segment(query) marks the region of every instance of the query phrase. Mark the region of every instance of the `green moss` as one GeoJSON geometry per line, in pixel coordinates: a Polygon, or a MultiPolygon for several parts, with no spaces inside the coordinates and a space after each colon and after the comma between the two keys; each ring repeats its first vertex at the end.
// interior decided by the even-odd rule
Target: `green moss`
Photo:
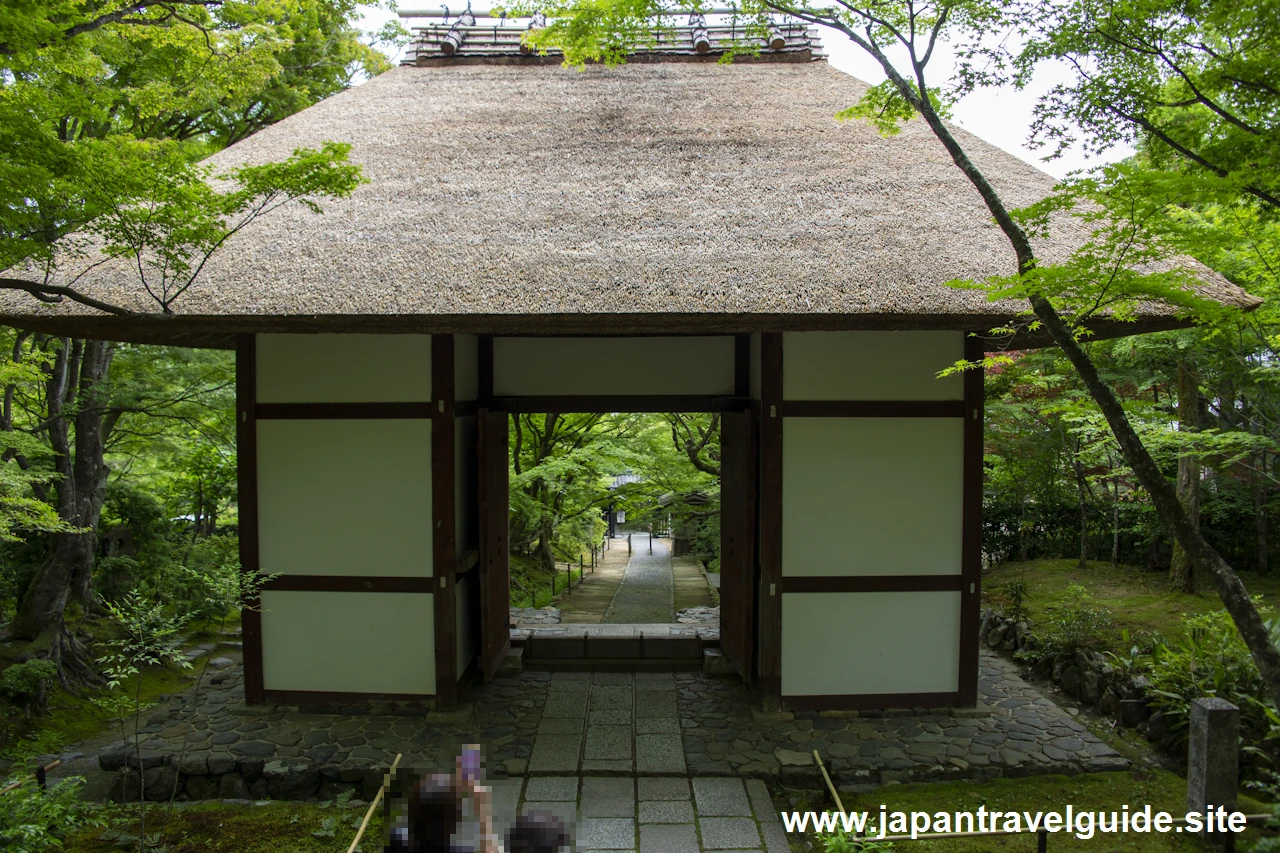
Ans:
{"type": "MultiPolygon", "coordinates": [[[[318,803],[272,802],[262,806],[213,803],[175,809],[166,822],[163,810],[157,807],[148,813],[147,835],[163,829],[169,853],[216,853],[221,850],[242,853],[330,853],[347,849],[365,812],[363,808],[341,808],[318,803]]],[[[110,827],[80,830],[69,837],[65,847],[66,853],[112,853],[121,849],[114,840],[120,832],[137,833],[137,812],[118,807],[109,811],[114,818],[110,827]]],[[[384,828],[379,807],[365,832],[360,848],[365,852],[382,850],[384,828]]]]}
{"type": "MultiPolygon", "coordinates": [[[[131,708],[137,685],[136,679],[129,679],[113,690],[102,690],[75,696],[56,684],[50,688],[48,696],[48,712],[23,722],[20,713],[11,719],[18,724],[26,722],[25,726],[11,730],[11,740],[0,753],[5,757],[20,758],[28,755],[56,752],[71,744],[99,736],[118,724],[109,703],[117,699],[128,700],[131,708]]],[[[144,706],[153,704],[160,695],[180,692],[191,684],[194,678],[194,671],[168,667],[152,667],[141,673],[142,686],[141,699],[144,706]]]]}
{"type": "MultiPolygon", "coordinates": [[[[1154,811],[1167,811],[1178,817],[1185,812],[1186,782],[1178,776],[1164,771],[1154,771],[1137,780],[1132,773],[1087,774],[1073,777],[1045,776],[1020,779],[999,779],[983,784],[968,782],[896,785],[865,794],[842,793],[841,797],[846,810],[872,812],[872,820],[876,820],[882,803],[891,811],[949,812],[974,811],[983,806],[989,811],[1063,811],[1068,803],[1078,810],[1119,811],[1123,803],[1138,808],[1150,803],[1154,811]]],[[[1051,835],[1048,848],[1053,851],[1106,851],[1110,853],[1159,853],[1207,850],[1199,842],[1184,834],[1137,833],[1098,835],[1087,841],[1061,832],[1051,835]]],[[[919,850],[923,853],[986,853],[997,849],[1018,853],[1035,849],[1035,840],[1027,834],[970,838],[942,839],[896,843],[894,850],[919,850]]],[[[1238,807],[1249,814],[1269,811],[1264,805],[1242,796],[1238,807]]],[[[832,807],[818,802],[783,808],[824,809],[832,807]]],[[[815,836],[810,836],[816,850],[823,849],[815,836]]]]}
{"type": "MultiPolygon", "coordinates": [[[[1031,621],[1042,618],[1046,607],[1062,599],[1070,585],[1077,584],[1086,588],[1095,602],[1110,611],[1117,626],[1128,629],[1131,634],[1156,631],[1168,636],[1179,636],[1183,630],[1182,618],[1184,614],[1222,609],[1221,601],[1212,589],[1190,594],[1168,591],[1167,574],[1126,566],[1113,567],[1107,562],[1092,562],[1080,569],[1074,559],[1046,559],[1021,563],[1007,563],[987,571],[983,577],[984,599],[1009,611],[1000,590],[1008,580],[1021,579],[1027,586],[1023,609],[1031,621]]],[[[1280,604],[1280,577],[1241,573],[1246,587],[1272,605],[1280,604]]],[[[1115,651],[1127,651],[1118,648],[1120,641],[1118,635],[1109,639],[1115,651]]]]}

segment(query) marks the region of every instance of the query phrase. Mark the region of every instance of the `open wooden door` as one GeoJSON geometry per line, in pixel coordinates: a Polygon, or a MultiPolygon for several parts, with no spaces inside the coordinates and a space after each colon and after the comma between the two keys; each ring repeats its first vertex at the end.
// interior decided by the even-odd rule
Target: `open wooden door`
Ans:
{"type": "Polygon", "coordinates": [[[478,414],[479,511],[480,633],[480,661],[484,679],[491,680],[507,653],[510,644],[509,507],[508,478],[508,415],[505,411],[481,409],[478,414]]]}
{"type": "Polygon", "coordinates": [[[755,642],[754,599],[755,581],[754,537],[756,477],[754,422],[750,412],[726,412],[721,417],[721,537],[720,638],[722,651],[745,680],[751,680],[755,642]]]}

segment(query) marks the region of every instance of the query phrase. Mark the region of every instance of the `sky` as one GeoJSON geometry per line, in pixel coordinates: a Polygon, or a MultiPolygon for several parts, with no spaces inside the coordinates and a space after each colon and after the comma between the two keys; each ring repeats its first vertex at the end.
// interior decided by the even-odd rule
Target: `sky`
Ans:
{"type": "MultiPolygon", "coordinates": [[[[1056,83],[1067,79],[1067,71],[1061,68],[1046,67],[1039,69],[1031,85],[1021,91],[1010,86],[980,90],[965,97],[953,109],[953,121],[968,131],[1056,177],[1063,178],[1070,172],[1121,159],[1134,152],[1130,147],[1113,148],[1100,157],[1087,155],[1077,147],[1069,150],[1055,160],[1044,161],[1045,151],[1033,149],[1027,144],[1035,102],[1056,83]]],[[[885,79],[878,63],[840,33],[827,28],[822,28],[823,44],[832,66],[869,83],[878,83],[885,79]]],[[[930,65],[935,80],[946,81],[956,67],[954,53],[948,45],[940,44],[930,65]]],[[[375,31],[395,16],[394,12],[375,8],[365,10],[363,28],[375,31]]],[[[436,3],[414,3],[410,0],[406,8],[435,8],[436,3]]],[[[416,21],[406,21],[406,26],[412,26],[416,21]]]]}

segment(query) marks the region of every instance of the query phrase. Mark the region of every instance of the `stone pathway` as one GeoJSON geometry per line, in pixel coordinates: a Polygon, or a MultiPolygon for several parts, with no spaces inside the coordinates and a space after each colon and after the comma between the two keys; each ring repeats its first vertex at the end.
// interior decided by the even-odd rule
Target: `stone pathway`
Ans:
{"type": "Polygon", "coordinates": [[[547,686],[547,696],[528,768],[530,773],[599,772],[685,775],[686,767],[677,703],[676,676],[671,673],[620,673],[554,672],[547,686]]]}
{"type": "Polygon", "coordinates": [[[495,783],[495,822],[500,825],[510,819],[500,809],[512,807],[511,815],[536,811],[557,815],[570,829],[574,851],[638,851],[642,853],[692,853],[727,850],[789,853],[790,849],[777,812],[763,781],[729,778],[549,776],[495,783]]]}
{"type": "Polygon", "coordinates": [[[674,623],[674,592],[671,551],[667,541],[649,535],[632,537],[633,551],[620,585],[601,621],[605,623],[674,623]]]}
{"type": "MultiPolygon", "coordinates": [[[[738,678],[698,673],[609,673],[523,672],[475,688],[459,712],[409,712],[390,706],[342,709],[243,706],[242,670],[238,664],[218,673],[198,701],[187,694],[145,716],[142,763],[157,785],[179,772],[185,798],[285,796],[304,799],[374,786],[396,753],[403,753],[405,766],[448,767],[464,742],[482,742],[491,776],[557,775],[630,777],[660,775],[772,778],[788,786],[817,789],[822,785],[811,752],[817,749],[840,786],[865,789],[892,782],[991,778],[1125,769],[1129,763],[1018,676],[1015,666],[984,650],[982,654],[979,709],[907,709],[879,712],[803,712],[773,715],[753,714],[747,690],[738,678]]],[[[60,773],[83,774],[89,761],[114,772],[131,760],[122,744],[113,744],[64,765],[60,773]]]]}
{"type": "Polygon", "coordinates": [[[609,541],[609,548],[602,552],[595,570],[588,573],[580,584],[558,599],[558,605],[561,609],[561,622],[567,624],[597,624],[601,622],[623,581],[629,560],[625,537],[616,537],[609,541]]]}

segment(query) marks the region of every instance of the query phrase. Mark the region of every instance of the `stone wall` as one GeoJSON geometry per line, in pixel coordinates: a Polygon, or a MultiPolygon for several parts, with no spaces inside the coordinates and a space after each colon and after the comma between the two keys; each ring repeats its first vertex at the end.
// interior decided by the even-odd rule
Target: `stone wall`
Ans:
{"type": "MultiPolygon", "coordinates": [[[[1029,667],[1032,674],[1050,681],[1073,699],[1124,726],[1141,732],[1151,741],[1172,752],[1180,751],[1165,714],[1151,707],[1150,681],[1144,676],[1131,676],[1118,670],[1099,652],[1078,651],[1070,655],[1046,656],[1029,667]]],[[[1032,635],[1025,621],[1016,621],[987,609],[982,616],[980,635],[984,644],[994,650],[1012,654],[1032,644],[1032,635]]]]}
{"type": "Polygon", "coordinates": [[[276,758],[238,757],[222,753],[192,752],[182,756],[169,753],[117,747],[98,756],[100,768],[116,773],[110,789],[110,798],[116,802],[135,802],[139,796],[139,764],[147,801],[168,801],[176,781],[178,785],[177,800],[242,799],[329,800],[348,793],[355,799],[372,799],[390,768],[365,761],[352,761],[342,764],[318,764],[304,758],[276,758]]]}

